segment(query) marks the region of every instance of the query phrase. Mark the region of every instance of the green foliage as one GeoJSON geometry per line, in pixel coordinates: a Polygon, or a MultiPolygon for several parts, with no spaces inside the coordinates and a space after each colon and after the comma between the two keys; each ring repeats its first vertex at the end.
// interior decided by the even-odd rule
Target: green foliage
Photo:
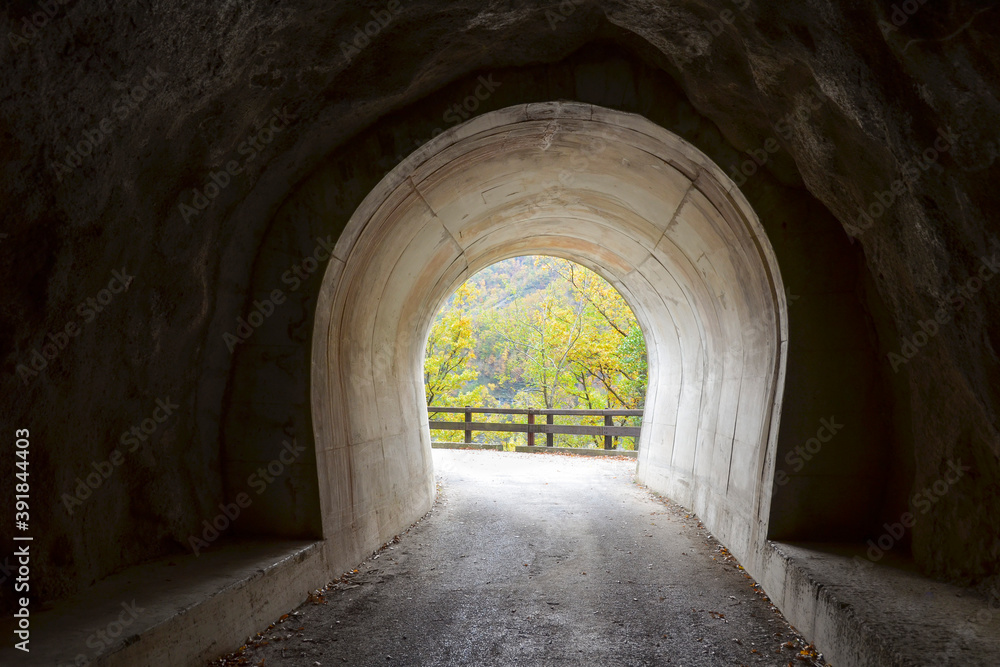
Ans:
{"type": "Polygon", "coordinates": [[[451,307],[443,310],[432,326],[426,345],[424,365],[424,380],[427,405],[448,406],[454,404],[446,401],[462,400],[460,390],[478,378],[478,368],[471,362],[476,358],[473,349],[475,341],[472,320],[466,312],[467,305],[479,295],[479,291],[472,282],[466,282],[456,292],[451,307]]]}
{"type": "MultiPolygon", "coordinates": [[[[465,406],[567,409],[642,409],[648,376],[645,343],[637,321],[620,294],[596,273],[566,260],[548,257],[518,257],[492,265],[466,281],[437,317],[429,335],[425,360],[425,387],[429,410],[434,419],[432,406],[465,406]]],[[[525,444],[525,434],[478,432],[476,440],[506,445],[525,444]]],[[[557,445],[603,447],[602,437],[557,435],[557,445]]],[[[601,425],[601,418],[556,417],[556,423],[601,425]]],[[[523,420],[523,416],[477,415],[476,419],[497,422],[523,420]]],[[[434,436],[460,440],[464,433],[436,432],[434,436]]],[[[616,418],[618,425],[637,425],[638,418],[616,418]]],[[[631,437],[620,444],[632,449],[631,437]]]]}

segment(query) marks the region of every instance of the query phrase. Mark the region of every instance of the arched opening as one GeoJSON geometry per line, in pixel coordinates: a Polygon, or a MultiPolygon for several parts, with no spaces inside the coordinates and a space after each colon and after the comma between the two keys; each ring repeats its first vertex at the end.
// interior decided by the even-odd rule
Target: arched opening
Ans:
{"type": "Polygon", "coordinates": [[[604,275],[630,303],[648,339],[649,387],[641,435],[638,474],[640,481],[699,512],[711,530],[743,559],[765,538],[785,361],[786,317],[783,289],[771,248],[757,218],[737,189],[711,160],[677,136],[637,116],[583,104],[551,103],[515,107],[485,114],[438,136],[388,174],[363,202],[338,240],[319,295],[313,340],[312,402],[324,537],[339,549],[381,542],[428,510],[434,491],[422,373],[423,345],[438,307],[466,278],[489,264],[516,255],[551,254],[577,262],[604,275]]]}
{"type": "Polygon", "coordinates": [[[424,385],[433,446],[468,446],[514,450],[519,446],[614,450],[635,453],[646,395],[648,370],[645,336],[627,300],[599,274],[567,259],[549,256],[518,256],[494,263],[468,278],[446,301],[435,316],[424,351],[424,385]]]}

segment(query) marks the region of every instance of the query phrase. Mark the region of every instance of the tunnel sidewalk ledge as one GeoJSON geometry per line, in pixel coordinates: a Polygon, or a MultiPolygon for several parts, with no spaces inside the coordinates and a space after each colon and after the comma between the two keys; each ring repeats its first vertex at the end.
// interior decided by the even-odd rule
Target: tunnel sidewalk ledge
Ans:
{"type": "Polygon", "coordinates": [[[1000,664],[1000,605],[990,606],[985,597],[965,588],[932,580],[918,574],[911,563],[886,557],[873,564],[859,545],[782,543],[768,541],[764,550],[760,583],[788,620],[823,652],[826,660],[836,667],[904,667],[929,666],[995,667],[1000,664]]]}
{"type": "MultiPolygon", "coordinates": [[[[79,594],[55,603],[51,608],[31,613],[30,654],[13,648],[9,643],[0,650],[0,664],[12,667],[39,665],[54,667],[94,665],[124,667],[200,665],[240,646],[246,639],[303,602],[310,591],[321,586],[327,579],[322,541],[246,541],[214,545],[199,556],[189,554],[161,559],[114,574],[79,594]]],[[[5,635],[11,637],[10,619],[5,619],[5,635]]]]}

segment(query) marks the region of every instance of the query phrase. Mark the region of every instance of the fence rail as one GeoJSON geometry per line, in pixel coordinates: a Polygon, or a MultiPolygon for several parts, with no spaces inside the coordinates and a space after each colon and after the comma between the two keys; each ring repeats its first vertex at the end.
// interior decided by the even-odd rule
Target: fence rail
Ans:
{"type": "Polygon", "coordinates": [[[613,437],[635,437],[637,443],[641,427],[615,426],[612,418],[616,416],[642,417],[643,410],[615,410],[533,409],[458,407],[428,407],[429,414],[464,414],[464,421],[451,421],[429,420],[429,429],[434,430],[464,431],[466,443],[471,444],[473,431],[512,432],[527,433],[528,446],[535,446],[535,434],[542,433],[546,434],[546,447],[553,447],[553,434],[586,435],[605,436],[604,449],[613,449],[613,437]],[[554,424],[554,416],[604,416],[604,426],[562,425],[554,424]],[[476,414],[526,415],[527,423],[508,423],[474,422],[471,417],[476,414]],[[536,416],[546,416],[546,423],[535,423],[536,416]]]}

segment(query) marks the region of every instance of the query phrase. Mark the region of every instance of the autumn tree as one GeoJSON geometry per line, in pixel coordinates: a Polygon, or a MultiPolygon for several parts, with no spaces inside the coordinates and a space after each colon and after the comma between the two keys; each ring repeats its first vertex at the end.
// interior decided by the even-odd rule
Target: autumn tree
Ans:
{"type": "Polygon", "coordinates": [[[432,405],[436,401],[458,398],[457,394],[469,384],[478,378],[478,370],[472,362],[475,358],[475,339],[472,320],[466,311],[470,302],[479,296],[480,292],[472,282],[466,282],[456,291],[451,306],[443,310],[442,315],[434,321],[426,343],[424,366],[424,381],[427,404],[432,405]]]}
{"type": "Polygon", "coordinates": [[[543,294],[534,304],[524,299],[517,299],[506,308],[487,314],[484,318],[486,325],[496,333],[506,350],[517,358],[521,365],[526,392],[537,397],[536,407],[553,409],[565,388],[574,353],[585,332],[584,320],[586,304],[565,304],[551,294],[543,294]]]}

